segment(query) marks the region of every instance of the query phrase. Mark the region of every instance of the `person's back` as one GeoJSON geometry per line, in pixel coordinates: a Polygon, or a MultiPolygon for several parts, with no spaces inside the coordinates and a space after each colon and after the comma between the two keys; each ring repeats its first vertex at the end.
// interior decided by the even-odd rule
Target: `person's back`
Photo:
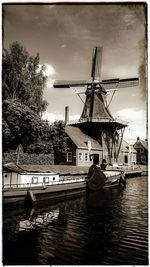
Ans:
{"type": "Polygon", "coordinates": [[[101,166],[100,164],[101,170],[106,170],[106,165],[107,167],[106,160],[104,158],[102,161],[102,162],[101,166]]]}

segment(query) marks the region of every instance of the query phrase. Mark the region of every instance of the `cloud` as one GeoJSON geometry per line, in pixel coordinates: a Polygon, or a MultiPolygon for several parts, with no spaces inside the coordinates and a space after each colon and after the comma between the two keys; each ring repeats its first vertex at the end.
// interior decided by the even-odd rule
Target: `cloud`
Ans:
{"type": "Polygon", "coordinates": [[[52,88],[54,83],[55,79],[48,78],[46,83],[47,87],[48,87],[52,88]]]}
{"type": "MultiPolygon", "coordinates": [[[[44,73],[44,75],[49,77],[50,76],[54,76],[52,75],[56,74],[56,72],[54,68],[51,64],[45,63],[44,65],[45,67],[43,71],[44,73]]],[[[43,65],[39,64],[39,66],[37,71],[38,73],[41,69],[43,65]]]]}
{"type": "Polygon", "coordinates": [[[49,121],[50,123],[58,120],[63,120],[63,118],[64,120],[63,115],[59,114],[57,115],[53,113],[44,112],[44,113],[42,117],[43,119],[49,121]]]}
{"type": "Polygon", "coordinates": [[[81,115],[77,114],[70,116],[69,119],[70,120],[72,121],[77,120],[79,119],[81,115]]]}
{"type": "MultiPolygon", "coordinates": [[[[42,118],[45,120],[49,121],[51,123],[55,121],[62,120],[64,120],[64,116],[62,114],[58,114],[50,113],[46,111],[46,113],[45,111],[42,118]]],[[[73,115],[69,116],[69,120],[72,121],[78,120],[80,117],[80,115],[78,114],[73,115]]]]}
{"type": "Polygon", "coordinates": [[[129,142],[135,142],[136,138],[139,137],[143,138],[144,140],[146,137],[146,111],[141,109],[137,111],[131,108],[127,108],[129,109],[123,109],[119,111],[114,114],[114,117],[125,121],[128,122],[128,126],[125,131],[124,138],[126,140],[129,142]]]}
{"type": "MultiPolygon", "coordinates": [[[[56,79],[53,79],[50,77],[56,74],[56,72],[54,68],[51,64],[46,64],[48,63],[44,64],[45,67],[44,72],[43,70],[45,76],[47,76],[47,81],[46,83],[47,87],[53,87],[54,81],[56,79]]],[[[38,73],[41,69],[42,65],[40,64],[39,63],[39,67],[37,71],[38,73]]]]}
{"type": "Polygon", "coordinates": [[[143,120],[145,119],[146,121],[146,114],[145,110],[139,110],[137,111],[131,108],[126,108],[128,109],[123,109],[119,111],[114,114],[115,117],[120,117],[120,119],[121,119],[132,122],[133,121],[135,121],[133,122],[143,120]]]}
{"type": "Polygon", "coordinates": [[[66,44],[62,44],[61,47],[63,49],[67,47],[67,45],[66,44]]]}
{"type": "Polygon", "coordinates": [[[56,74],[56,72],[54,68],[51,64],[46,64],[48,63],[44,64],[46,68],[44,72],[46,76],[49,76],[47,77],[52,76],[55,74],[56,74]]]}

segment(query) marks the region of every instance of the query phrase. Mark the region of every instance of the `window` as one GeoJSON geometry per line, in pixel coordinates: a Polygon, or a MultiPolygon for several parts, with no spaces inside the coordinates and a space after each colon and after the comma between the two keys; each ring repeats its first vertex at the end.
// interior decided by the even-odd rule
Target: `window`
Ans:
{"type": "Polygon", "coordinates": [[[32,182],[33,184],[37,184],[38,182],[38,177],[32,177],[32,182]]]}
{"type": "Polygon", "coordinates": [[[142,163],[146,162],[146,156],[145,155],[141,155],[141,162],[144,162],[142,163]]]}
{"type": "Polygon", "coordinates": [[[144,148],[140,148],[140,153],[144,153],[144,148]]]}
{"type": "Polygon", "coordinates": [[[49,177],[44,177],[43,179],[44,183],[49,183],[49,177]]]}
{"type": "Polygon", "coordinates": [[[88,153],[85,153],[85,161],[88,161],[88,153]]]}
{"type": "Polygon", "coordinates": [[[67,162],[72,162],[72,152],[67,152],[67,162]]]}
{"type": "Polygon", "coordinates": [[[79,161],[83,161],[83,153],[79,153],[79,161]]]}

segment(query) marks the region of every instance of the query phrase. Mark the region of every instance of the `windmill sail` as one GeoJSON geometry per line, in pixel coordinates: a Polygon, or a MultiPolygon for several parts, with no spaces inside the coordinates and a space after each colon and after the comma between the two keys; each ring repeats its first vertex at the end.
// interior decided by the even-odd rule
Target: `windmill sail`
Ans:
{"type": "Polygon", "coordinates": [[[102,47],[97,47],[95,48],[94,49],[93,53],[92,68],[91,73],[92,81],[98,80],[100,81],[101,64],[102,62],[102,47]]]}
{"type": "Polygon", "coordinates": [[[139,78],[135,77],[137,78],[120,79],[116,79],[102,80],[101,85],[106,89],[120,88],[124,88],[138,86],[139,82],[139,78]]]}
{"type": "MultiPolygon", "coordinates": [[[[121,88],[131,87],[138,86],[139,82],[139,78],[135,77],[137,78],[120,79],[116,79],[102,80],[101,82],[95,81],[94,80],[93,85],[94,85],[96,90],[97,86],[101,86],[100,85],[106,89],[110,89],[121,88]]],[[[80,81],[73,80],[69,81],[61,80],[55,80],[53,87],[56,88],[66,88],[75,87],[86,86],[90,86],[93,84],[90,82],[86,82],[86,80],[78,80],[80,81]]],[[[96,80],[96,76],[94,76],[95,78],[96,80]]]]}
{"type": "Polygon", "coordinates": [[[56,88],[63,88],[78,87],[87,85],[86,81],[84,80],[75,81],[75,80],[68,81],[60,80],[55,80],[53,87],[56,88]]]}

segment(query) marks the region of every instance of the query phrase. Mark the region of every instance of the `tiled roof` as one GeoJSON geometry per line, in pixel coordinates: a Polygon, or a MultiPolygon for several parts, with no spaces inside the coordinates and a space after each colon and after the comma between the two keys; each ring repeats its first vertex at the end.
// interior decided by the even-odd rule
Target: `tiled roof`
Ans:
{"type": "Polygon", "coordinates": [[[140,140],[143,147],[147,150],[148,150],[148,142],[146,141],[140,140]]]}
{"type": "Polygon", "coordinates": [[[20,165],[20,166],[24,171],[31,172],[52,172],[57,173],[61,175],[72,174],[83,174],[88,173],[89,166],[78,166],[62,165],[20,165]]]}
{"type": "Polygon", "coordinates": [[[78,148],[88,148],[87,142],[90,141],[91,143],[92,149],[97,149],[102,150],[102,148],[100,144],[95,140],[81,131],[82,130],[77,127],[70,126],[66,126],[65,131],[66,133],[78,148]]]}
{"type": "Polygon", "coordinates": [[[142,145],[144,149],[147,150],[148,150],[148,142],[143,140],[137,140],[134,145],[135,150],[136,149],[141,147],[142,145]]]}

